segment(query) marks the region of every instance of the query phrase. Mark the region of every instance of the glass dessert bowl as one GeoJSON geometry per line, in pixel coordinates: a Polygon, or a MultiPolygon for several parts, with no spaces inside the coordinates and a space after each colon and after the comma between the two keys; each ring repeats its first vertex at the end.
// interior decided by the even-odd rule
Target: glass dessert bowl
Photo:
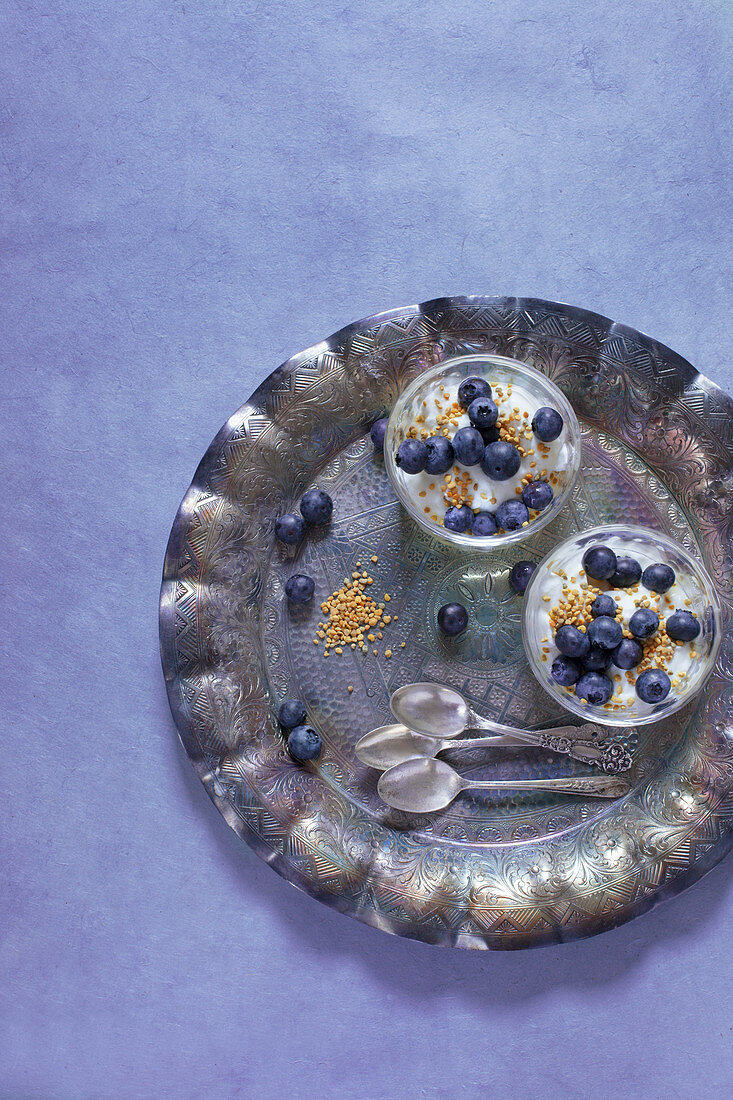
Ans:
{"type": "Polygon", "coordinates": [[[476,551],[490,552],[499,546],[523,541],[548,524],[566,504],[579,470],[581,453],[579,425],[571,405],[556,385],[525,362],[499,356],[477,354],[454,357],[423,373],[400,395],[391,414],[384,439],[385,464],[393,489],[404,508],[425,531],[449,544],[476,551]]]}
{"type": "Polygon", "coordinates": [[[587,530],[557,545],[533,573],[524,595],[522,630],[524,649],[532,671],[545,690],[571,712],[604,725],[649,724],[672,714],[698,693],[714,666],[721,640],[720,605],[713,582],[700,562],[670,538],[646,528],[616,524],[587,530]]]}

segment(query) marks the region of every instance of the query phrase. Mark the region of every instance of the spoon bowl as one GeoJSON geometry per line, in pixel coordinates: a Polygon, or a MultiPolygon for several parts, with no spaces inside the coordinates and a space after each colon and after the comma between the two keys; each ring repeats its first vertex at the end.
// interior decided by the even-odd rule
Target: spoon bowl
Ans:
{"type": "Polygon", "coordinates": [[[442,742],[436,738],[427,738],[398,723],[379,727],[364,735],[355,746],[356,756],[361,762],[371,767],[384,771],[412,758],[434,755],[442,746],[442,742]]]}
{"type": "Polygon", "coordinates": [[[429,813],[441,809],[450,804],[463,789],[464,783],[459,774],[447,764],[434,758],[421,758],[409,759],[387,771],[380,777],[377,788],[380,796],[386,803],[396,809],[414,813],[429,813]]]}
{"type": "Polygon", "coordinates": [[[469,706],[460,694],[447,686],[425,682],[405,685],[394,692],[390,700],[390,708],[394,716],[405,725],[416,732],[433,735],[439,732],[441,736],[447,738],[456,737],[466,729],[475,717],[469,706]]]}

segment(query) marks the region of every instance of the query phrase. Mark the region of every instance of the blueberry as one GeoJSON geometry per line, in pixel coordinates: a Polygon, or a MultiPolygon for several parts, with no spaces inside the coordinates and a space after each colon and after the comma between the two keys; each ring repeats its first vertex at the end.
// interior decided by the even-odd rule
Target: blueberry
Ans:
{"type": "Polygon", "coordinates": [[[294,545],[300,542],[305,535],[306,530],[306,526],[302,517],[293,513],[287,513],[277,517],[275,525],[275,535],[278,540],[287,545],[294,545]]]}
{"type": "Polygon", "coordinates": [[[473,512],[471,508],[466,505],[448,507],[444,517],[444,528],[455,533],[464,533],[470,529],[473,519],[473,512]]]}
{"type": "Polygon", "coordinates": [[[459,603],[451,602],[441,607],[438,612],[437,617],[438,626],[441,632],[449,636],[455,636],[461,633],[466,629],[468,622],[468,613],[465,607],[459,603]]]}
{"type": "Polygon", "coordinates": [[[582,566],[588,576],[594,579],[603,580],[610,578],[616,569],[617,559],[613,551],[608,546],[598,545],[590,548],[583,554],[582,566]]]}
{"type": "Polygon", "coordinates": [[[608,650],[613,650],[619,645],[623,637],[623,628],[617,620],[608,616],[598,616],[587,627],[588,638],[592,644],[608,650]]]}
{"type": "Polygon", "coordinates": [[[584,669],[590,671],[602,671],[606,669],[611,662],[612,652],[597,645],[591,645],[589,649],[582,659],[582,664],[584,669]]]}
{"type": "Polygon", "coordinates": [[[527,560],[522,560],[515,563],[512,568],[509,575],[509,584],[513,591],[518,594],[523,595],[531,578],[537,567],[535,562],[527,560]]]}
{"type": "Polygon", "coordinates": [[[634,639],[625,638],[612,653],[612,659],[615,665],[619,668],[627,670],[634,668],[643,660],[643,649],[639,642],[634,639]]]}
{"type": "Polygon", "coordinates": [[[653,610],[645,608],[639,608],[632,615],[629,621],[629,629],[636,639],[646,639],[652,636],[657,630],[659,626],[659,617],[653,610]]]}
{"type": "Polygon", "coordinates": [[[518,499],[511,499],[500,504],[496,510],[496,517],[499,528],[507,532],[520,529],[524,523],[529,522],[529,513],[523,502],[518,499]]]}
{"type": "Polygon", "coordinates": [[[594,706],[600,706],[607,702],[611,696],[613,689],[612,681],[600,672],[592,671],[585,673],[576,684],[576,695],[594,706]]]}
{"type": "Polygon", "coordinates": [[[375,451],[382,451],[389,417],[384,417],[375,421],[371,427],[370,432],[370,436],[374,446],[375,451]]]}
{"type": "Polygon", "coordinates": [[[667,591],[675,583],[676,577],[674,570],[668,565],[661,563],[655,563],[644,569],[641,580],[643,585],[648,589],[661,594],[667,591]]]}
{"type": "Polygon", "coordinates": [[[544,510],[551,502],[553,498],[553,489],[547,481],[539,480],[531,482],[525,486],[522,492],[522,499],[528,508],[540,511],[544,510]]]}
{"type": "Polygon", "coordinates": [[[642,701],[653,704],[662,701],[669,693],[671,686],[671,682],[667,673],[659,669],[650,669],[643,672],[638,676],[635,686],[636,693],[642,701]]]}
{"type": "Polygon", "coordinates": [[[581,658],[589,651],[590,643],[587,634],[581,631],[577,627],[567,624],[560,627],[555,634],[555,644],[563,655],[574,658],[581,658]]]}
{"type": "Polygon", "coordinates": [[[427,447],[423,441],[414,439],[405,439],[399,446],[395,458],[396,465],[407,474],[416,474],[422,472],[425,468],[427,457],[427,447]]]}
{"type": "Polygon", "coordinates": [[[637,560],[627,556],[617,557],[616,569],[609,579],[609,584],[618,588],[626,588],[631,587],[639,583],[642,573],[641,566],[637,560]]]}
{"type": "Polygon", "coordinates": [[[499,481],[507,480],[516,474],[521,464],[521,457],[517,448],[508,442],[501,440],[488,444],[485,448],[481,462],[481,469],[489,478],[499,481]]]}
{"type": "Polygon", "coordinates": [[[600,616],[606,616],[615,617],[617,610],[617,605],[613,598],[606,594],[599,594],[594,600],[591,606],[591,614],[593,618],[600,616]]]}
{"type": "Polygon", "coordinates": [[[294,699],[286,699],[281,704],[278,710],[278,720],[281,726],[287,730],[290,730],[306,722],[306,707],[300,700],[294,699]]]}
{"type": "Polygon", "coordinates": [[[288,579],[285,586],[285,594],[290,601],[300,604],[306,604],[312,599],[316,582],[310,576],[303,574],[295,574],[288,579]]]}
{"type": "Polygon", "coordinates": [[[553,680],[560,685],[566,687],[571,686],[577,682],[581,675],[581,668],[574,659],[560,654],[553,662],[551,666],[550,673],[553,680]]]}
{"type": "Polygon", "coordinates": [[[333,509],[333,500],[325,491],[315,488],[307,491],[303,496],[300,503],[300,511],[307,523],[312,524],[323,524],[330,520],[333,509]]]}
{"type": "Polygon", "coordinates": [[[465,379],[460,385],[458,391],[458,402],[466,410],[474,400],[479,397],[485,397],[490,398],[492,394],[491,386],[482,378],[476,376],[465,379]]]}
{"type": "Polygon", "coordinates": [[[428,438],[425,442],[427,457],[425,465],[425,471],[430,474],[439,475],[447,472],[454,463],[454,450],[450,440],[441,435],[435,435],[428,438]]]}
{"type": "Polygon", "coordinates": [[[294,727],[288,737],[288,749],[292,757],[298,761],[305,761],[313,759],[320,755],[322,748],[322,742],[320,734],[311,726],[305,724],[294,727]]]}
{"type": "Polygon", "coordinates": [[[686,642],[691,641],[699,635],[701,629],[698,620],[691,612],[684,610],[677,610],[665,620],[665,628],[668,635],[672,640],[686,642]]]}
{"type": "Polygon", "coordinates": [[[483,510],[473,515],[471,523],[471,531],[473,535],[482,537],[496,534],[498,527],[497,521],[495,516],[492,512],[483,510]]]}
{"type": "Polygon", "coordinates": [[[494,425],[494,426],[482,429],[480,429],[483,441],[485,445],[495,442],[500,439],[500,432],[498,426],[494,425]]]}
{"type": "Polygon", "coordinates": [[[564,423],[563,419],[560,413],[549,407],[541,407],[535,414],[531,422],[532,430],[539,439],[544,442],[551,442],[558,438],[563,429],[564,423]]]}
{"type": "Polygon", "coordinates": [[[452,443],[456,460],[466,466],[473,466],[480,462],[484,454],[485,447],[481,434],[475,427],[465,427],[458,430],[453,437],[452,443]]]}
{"type": "Polygon", "coordinates": [[[498,416],[498,409],[495,403],[491,397],[477,397],[468,407],[468,416],[473,426],[480,430],[495,426],[498,416]]]}

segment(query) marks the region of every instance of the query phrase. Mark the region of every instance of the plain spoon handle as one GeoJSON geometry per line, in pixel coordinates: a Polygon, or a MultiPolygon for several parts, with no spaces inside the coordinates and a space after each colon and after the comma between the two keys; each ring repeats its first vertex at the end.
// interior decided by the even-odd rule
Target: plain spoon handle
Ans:
{"type": "Polygon", "coordinates": [[[513,735],[497,735],[457,740],[442,740],[439,752],[451,749],[496,748],[503,747],[522,747],[528,742],[513,735]]]}
{"type": "Polygon", "coordinates": [[[565,736],[574,740],[585,741],[601,732],[598,724],[585,722],[581,725],[565,725],[539,731],[525,731],[481,716],[472,711],[470,728],[491,730],[501,735],[522,737],[531,736],[565,736]]]}
{"type": "Polygon", "coordinates": [[[630,785],[627,781],[616,777],[594,776],[581,776],[532,780],[490,781],[464,782],[463,789],[510,790],[549,790],[559,793],[574,795],[589,795],[597,797],[617,799],[629,793],[630,785]]]}

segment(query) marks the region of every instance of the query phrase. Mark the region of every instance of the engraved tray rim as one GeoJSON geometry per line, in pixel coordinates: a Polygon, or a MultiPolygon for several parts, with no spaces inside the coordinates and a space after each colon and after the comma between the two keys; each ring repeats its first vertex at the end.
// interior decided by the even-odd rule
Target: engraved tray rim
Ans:
{"type": "MultiPolygon", "coordinates": [[[[634,328],[573,305],[536,298],[470,295],[442,297],[369,315],[336,331],[328,338],[291,356],[258,386],[247,401],[226,421],[207,449],[182,500],[174,520],[166,548],[159,605],[160,652],[170,707],[181,742],[208,794],[229,826],[266,862],[294,886],[332,908],[390,933],[438,945],[471,948],[512,949],[566,942],[607,931],[653,908],[656,904],[683,891],[714,867],[733,846],[733,809],[729,807],[720,834],[703,854],[657,888],[617,911],[604,912],[574,925],[558,921],[556,925],[505,936],[495,931],[475,932],[428,926],[418,920],[411,923],[391,919],[389,913],[354,903],[350,895],[327,889],[287,861],[283,853],[247,825],[228,800],[221,781],[204,756],[183,701],[176,659],[176,605],[175,592],[181,554],[196,498],[209,484],[225,444],[245,417],[262,406],[269,394],[302,364],[327,351],[345,346],[354,336],[394,320],[439,316],[454,310],[493,310],[519,314],[545,310],[562,318],[602,329],[607,340],[616,337],[644,344],[673,370],[681,393],[697,386],[725,409],[727,418],[733,419],[733,399],[674,350],[634,328]]],[[[729,446],[724,476],[731,478],[733,455],[729,446]]]]}

